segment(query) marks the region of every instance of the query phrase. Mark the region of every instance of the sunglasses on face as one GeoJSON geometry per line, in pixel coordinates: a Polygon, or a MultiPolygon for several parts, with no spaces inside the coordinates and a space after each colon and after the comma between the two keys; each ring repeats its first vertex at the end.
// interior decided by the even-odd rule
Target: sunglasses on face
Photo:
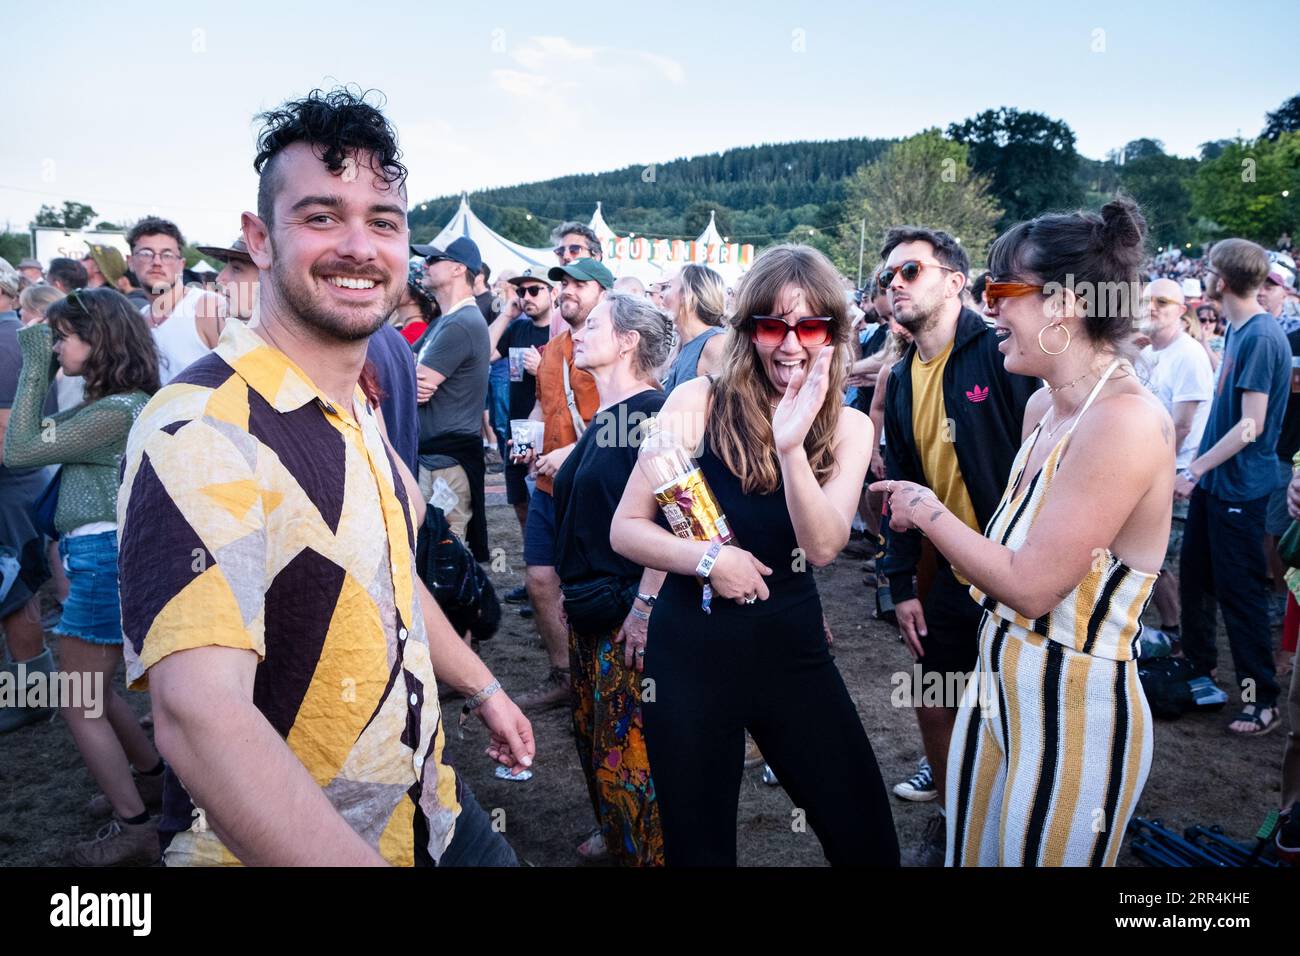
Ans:
{"type": "Polygon", "coordinates": [[[518,287],[520,295],[527,297],[541,297],[545,292],[550,291],[548,287],[540,285],[535,285],[524,287],[522,286],[518,287]]]}
{"type": "Polygon", "coordinates": [[[803,347],[816,347],[828,345],[831,340],[831,318],[822,317],[801,319],[793,323],[788,323],[782,318],[771,316],[753,316],[750,331],[752,340],[758,344],[766,346],[780,346],[791,331],[795,332],[799,345],[803,347]]]}
{"type": "Polygon", "coordinates": [[[560,257],[564,255],[566,251],[571,256],[579,257],[585,253],[591,255],[591,250],[580,244],[570,244],[566,245],[557,246],[553,251],[556,256],[560,257]]]}
{"type": "Polygon", "coordinates": [[[944,271],[951,272],[956,271],[936,262],[925,262],[918,260],[907,260],[894,267],[884,267],[879,276],[879,285],[882,290],[887,290],[896,276],[901,276],[905,282],[910,283],[916,280],[924,268],[937,268],[944,271]]]}
{"type": "Polygon", "coordinates": [[[1009,281],[1002,282],[990,280],[986,284],[984,292],[989,308],[995,307],[998,301],[1002,299],[1020,297],[1043,291],[1044,286],[1021,282],[1009,281]]]}

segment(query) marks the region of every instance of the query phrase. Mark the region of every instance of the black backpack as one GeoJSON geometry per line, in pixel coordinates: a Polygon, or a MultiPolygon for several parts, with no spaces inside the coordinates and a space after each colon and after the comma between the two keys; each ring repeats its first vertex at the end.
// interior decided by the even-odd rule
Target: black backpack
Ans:
{"type": "Polygon", "coordinates": [[[475,640],[484,641],[494,636],[501,622],[501,606],[489,577],[467,548],[452,531],[441,509],[429,504],[424,523],[417,534],[416,555],[417,572],[431,592],[456,633],[461,636],[468,629],[475,640]]]}
{"type": "Polygon", "coordinates": [[[1192,664],[1184,658],[1159,657],[1139,662],[1138,675],[1153,715],[1158,718],[1175,719],[1196,707],[1189,681],[1193,676],[1192,664]]]}

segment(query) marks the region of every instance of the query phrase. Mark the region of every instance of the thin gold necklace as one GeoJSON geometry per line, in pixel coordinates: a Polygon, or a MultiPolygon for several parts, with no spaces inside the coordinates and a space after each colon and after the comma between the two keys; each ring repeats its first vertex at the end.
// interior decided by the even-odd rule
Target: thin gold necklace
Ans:
{"type": "Polygon", "coordinates": [[[1049,393],[1056,393],[1072,387],[1089,376],[1097,374],[1096,369],[1090,369],[1074,379],[1067,383],[1060,385],[1053,386],[1049,384],[1049,393]]]}

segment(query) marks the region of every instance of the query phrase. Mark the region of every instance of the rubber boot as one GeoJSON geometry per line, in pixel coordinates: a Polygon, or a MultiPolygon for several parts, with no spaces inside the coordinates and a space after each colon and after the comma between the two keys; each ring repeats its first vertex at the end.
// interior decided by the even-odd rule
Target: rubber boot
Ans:
{"type": "Polygon", "coordinates": [[[52,675],[54,671],[54,660],[50,650],[46,647],[41,654],[24,662],[7,661],[0,665],[0,682],[6,686],[2,688],[3,696],[13,701],[0,708],[0,734],[16,730],[29,724],[52,719],[57,712],[56,708],[45,706],[21,706],[23,694],[19,684],[20,672],[30,686],[34,674],[52,675]]]}

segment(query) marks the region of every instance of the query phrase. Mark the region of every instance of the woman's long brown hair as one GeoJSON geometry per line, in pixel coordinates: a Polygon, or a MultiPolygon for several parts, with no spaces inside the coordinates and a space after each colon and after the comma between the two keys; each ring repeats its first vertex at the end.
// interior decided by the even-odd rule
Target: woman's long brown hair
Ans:
{"type": "Polygon", "coordinates": [[[160,387],[158,354],[153,336],[145,320],[127,298],[113,288],[77,290],[50,306],[46,314],[46,321],[57,336],[74,333],[89,345],[90,351],[81,373],[85,383],[85,401],[91,402],[109,395],[141,390],[152,396],[160,387]]]}
{"type": "Polygon", "coordinates": [[[803,290],[804,300],[816,316],[831,317],[832,342],[826,347],[836,350],[831,362],[827,395],[805,439],[804,447],[818,484],[824,484],[834,472],[833,443],[843,401],[849,333],[846,296],[835,268],[821,252],[803,245],[781,245],[762,252],[740,284],[733,315],[727,320],[733,329],[719,377],[713,388],[706,432],[711,451],[739,478],[746,493],[773,494],[780,486],[780,468],[771,427],[771,384],[750,334],[753,316],[772,315],[784,289],[791,284],[803,290]]]}

